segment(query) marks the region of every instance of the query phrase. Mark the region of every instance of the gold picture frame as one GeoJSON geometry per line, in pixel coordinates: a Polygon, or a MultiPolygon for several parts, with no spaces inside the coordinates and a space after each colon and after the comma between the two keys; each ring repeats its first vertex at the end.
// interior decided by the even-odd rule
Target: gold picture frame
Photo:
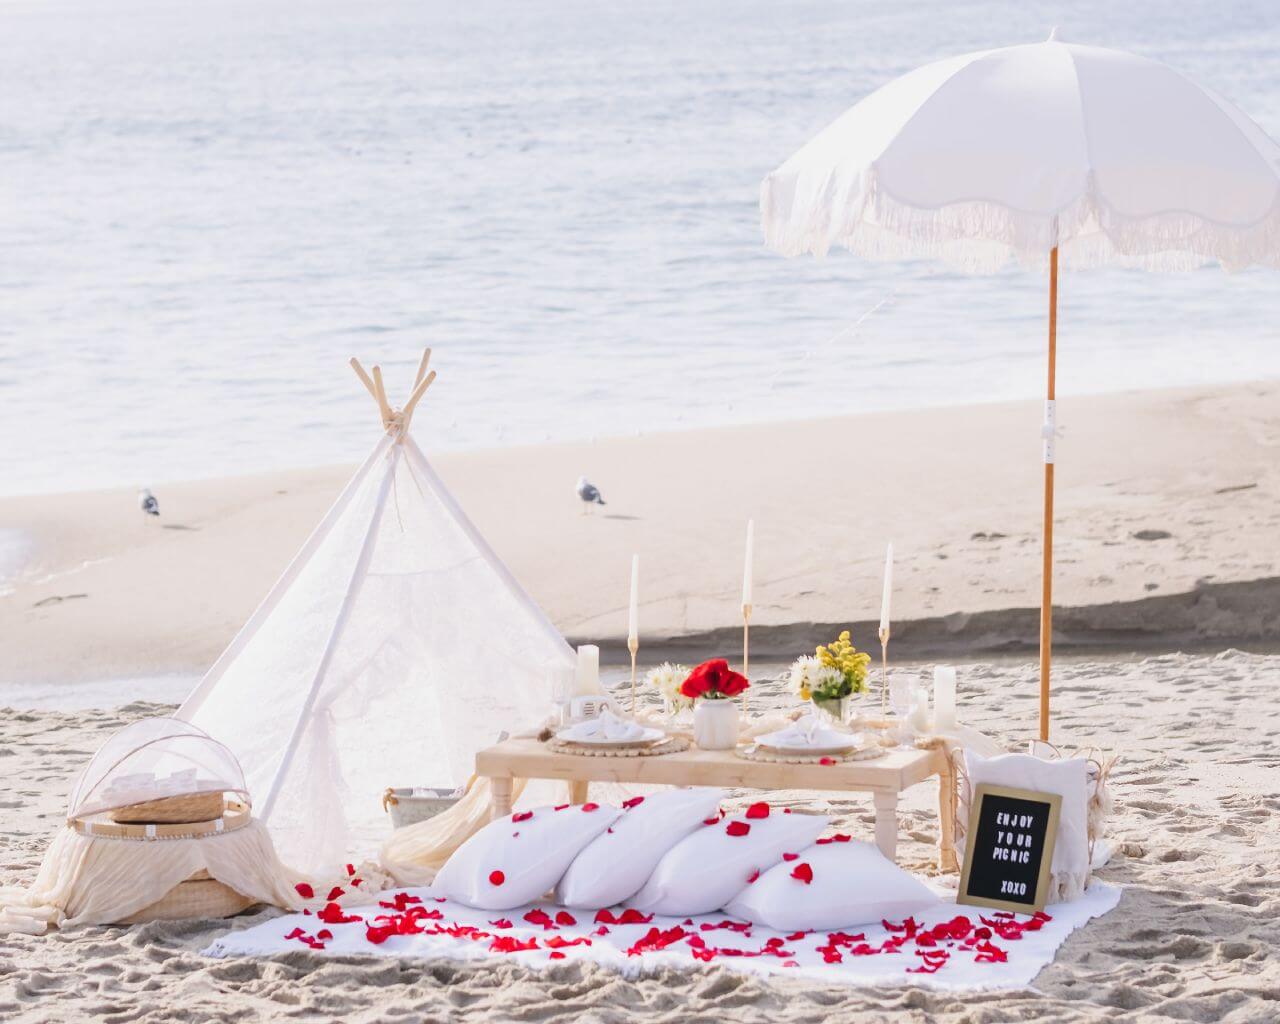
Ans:
{"type": "Polygon", "coordinates": [[[1028,790],[984,783],[975,787],[970,805],[969,826],[966,830],[964,859],[956,903],[1024,914],[1034,914],[1046,905],[1051,876],[1051,866],[1060,814],[1062,798],[1060,794],[1028,790]],[[1049,815],[1043,844],[1036,873],[1036,886],[1033,904],[968,894],[983,804],[988,796],[1020,800],[1049,805],[1049,815]]]}

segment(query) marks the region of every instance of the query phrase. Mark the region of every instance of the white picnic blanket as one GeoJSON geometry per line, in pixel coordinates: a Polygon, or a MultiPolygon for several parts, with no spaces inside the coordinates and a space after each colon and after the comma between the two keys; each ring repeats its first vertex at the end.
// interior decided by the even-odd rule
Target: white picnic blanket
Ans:
{"type": "Polygon", "coordinates": [[[535,969],[583,958],[633,977],[665,967],[722,966],[749,974],[783,974],[848,985],[920,985],[952,991],[1022,988],[1030,984],[1074,930],[1118,905],[1121,889],[1095,882],[1079,900],[1053,906],[1048,916],[1009,915],[945,902],[917,918],[836,932],[782,933],[737,922],[721,914],[686,919],[655,917],[617,907],[594,915],[543,903],[502,914],[471,909],[436,895],[430,887],[384,893],[379,907],[286,916],[226,934],[203,952],[214,957],[271,955],[310,948],[320,956],[362,955],[476,961],[508,957],[535,969]]]}

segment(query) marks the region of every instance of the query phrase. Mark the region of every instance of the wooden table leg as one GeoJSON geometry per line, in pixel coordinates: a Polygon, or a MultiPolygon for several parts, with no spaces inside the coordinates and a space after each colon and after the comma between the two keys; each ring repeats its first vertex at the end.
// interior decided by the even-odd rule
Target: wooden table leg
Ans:
{"type": "Polygon", "coordinates": [[[897,792],[882,792],[878,791],[873,794],[875,813],[875,836],[877,848],[891,861],[896,860],[896,849],[898,834],[897,812],[898,796],[897,792]]]}
{"type": "Polygon", "coordinates": [[[492,799],[491,814],[491,820],[497,820],[510,814],[512,810],[514,781],[511,777],[490,777],[492,799]]]}
{"type": "Polygon", "coordinates": [[[581,805],[586,803],[588,799],[589,787],[589,782],[585,780],[579,780],[575,779],[569,781],[570,803],[576,805],[581,805]]]}
{"type": "Polygon", "coordinates": [[[959,871],[958,859],[955,847],[956,804],[957,800],[955,768],[948,753],[944,747],[944,765],[939,772],[939,869],[947,873],[954,873],[959,871]]]}

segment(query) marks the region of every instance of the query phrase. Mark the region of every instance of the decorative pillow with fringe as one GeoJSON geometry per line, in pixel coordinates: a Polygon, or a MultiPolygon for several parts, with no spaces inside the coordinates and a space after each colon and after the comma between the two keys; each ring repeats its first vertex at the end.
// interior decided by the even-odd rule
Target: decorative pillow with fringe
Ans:
{"type": "Polygon", "coordinates": [[[983,783],[1062,795],[1062,804],[1052,862],[1048,903],[1066,902],[1082,895],[1089,882],[1090,846],[1088,837],[1089,761],[1084,758],[1057,761],[1042,759],[1029,754],[1008,754],[987,758],[967,749],[964,757],[967,779],[964,807],[970,806],[973,790],[983,783]]]}

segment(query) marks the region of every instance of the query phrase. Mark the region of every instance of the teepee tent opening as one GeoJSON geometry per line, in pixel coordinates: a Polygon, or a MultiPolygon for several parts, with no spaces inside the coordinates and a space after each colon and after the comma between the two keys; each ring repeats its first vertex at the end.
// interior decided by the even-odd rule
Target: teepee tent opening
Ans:
{"type": "Polygon", "coordinates": [[[380,798],[389,785],[463,786],[471,775],[475,750],[544,716],[551,700],[545,686],[549,666],[574,664],[571,649],[472,525],[408,432],[415,408],[436,376],[426,371],[430,350],[423,357],[410,398],[401,409],[389,405],[379,366],[369,375],[354,358],[351,363],[377,403],[384,434],[269,594],[177,713],[229,747],[241,764],[258,814],[267,825],[284,862],[318,875],[382,841],[388,829],[380,798]]]}

